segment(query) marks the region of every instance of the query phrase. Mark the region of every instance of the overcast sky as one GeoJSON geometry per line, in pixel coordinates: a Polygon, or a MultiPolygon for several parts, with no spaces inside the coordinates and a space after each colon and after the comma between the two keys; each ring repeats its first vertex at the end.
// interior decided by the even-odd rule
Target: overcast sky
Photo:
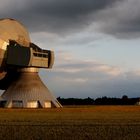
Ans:
{"type": "Polygon", "coordinates": [[[39,1],[35,0],[1,0],[0,9],[0,18],[13,18],[18,20],[24,24],[29,31],[32,42],[33,42],[43,48],[55,50],[55,64],[52,70],[40,70],[40,76],[48,87],[56,96],[67,97],[78,97],[80,98],[91,97],[95,98],[103,96],[116,97],[120,97],[125,94],[131,97],[136,97],[140,96],[140,45],[140,0],[43,0],[39,1]]]}

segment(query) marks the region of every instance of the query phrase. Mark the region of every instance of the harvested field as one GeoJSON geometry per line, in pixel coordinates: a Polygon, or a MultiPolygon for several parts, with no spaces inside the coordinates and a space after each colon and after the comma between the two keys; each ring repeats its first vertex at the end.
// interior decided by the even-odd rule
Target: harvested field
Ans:
{"type": "Polygon", "coordinates": [[[86,140],[91,139],[96,140],[140,140],[140,106],[71,106],[57,109],[0,109],[0,139],[5,140],[5,139],[10,140],[16,139],[25,140],[56,140],[60,139],[71,140],[73,139],[78,140],[86,140]]]}

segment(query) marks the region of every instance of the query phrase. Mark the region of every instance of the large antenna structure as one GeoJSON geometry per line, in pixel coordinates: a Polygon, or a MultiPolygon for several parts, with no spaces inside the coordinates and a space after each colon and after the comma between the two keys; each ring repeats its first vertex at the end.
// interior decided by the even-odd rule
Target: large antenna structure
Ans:
{"type": "Polygon", "coordinates": [[[31,43],[30,38],[28,32],[24,26],[20,23],[17,21],[13,19],[1,19],[0,22],[0,89],[5,90],[0,99],[0,106],[3,107],[12,108],[14,107],[19,108],[17,107],[24,108],[38,108],[40,107],[45,108],[58,107],[62,107],[61,105],[48,89],[43,83],[38,75],[39,68],[44,68],[48,69],[52,68],[54,61],[54,52],[50,50],[46,50],[42,49],[33,43],[31,43]]]}

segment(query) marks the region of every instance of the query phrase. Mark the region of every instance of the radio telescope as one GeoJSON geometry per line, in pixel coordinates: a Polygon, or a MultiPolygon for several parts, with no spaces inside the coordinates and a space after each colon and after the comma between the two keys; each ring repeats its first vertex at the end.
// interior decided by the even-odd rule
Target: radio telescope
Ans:
{"type": "Polygon", "coordinates": [[[22,24],[17,21],[13,19],[1,19],[0,22],[0,89],[5,90],[3,94],[1,95],[0,100],[0,106],[10,108],[14,107],[19,108],[17,107],[26,108],[38,108],[40,107],[45,108],[58,107],[62,107],[60,103],[57,100],[51,93],[41,80],[38,75],[39,68],[44,68],[48,69],[52,68],[54,61],[54,52],[49,50],[45,50],[40,48],[36,45],[32,43],[31,44],[30,38],[28,32],[22,24]]]}

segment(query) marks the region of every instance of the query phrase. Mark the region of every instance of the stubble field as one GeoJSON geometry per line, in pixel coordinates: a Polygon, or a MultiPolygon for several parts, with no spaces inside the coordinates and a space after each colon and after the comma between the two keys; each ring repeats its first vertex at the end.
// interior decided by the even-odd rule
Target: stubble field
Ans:
{"type": "Polygon", "coordinates": [[[118,140],[140,140],[140,106],[70,106],[72,107],[67,107],[56,109],[0,109],[0,140],[15,140],[13,139],[22,140],[64,140],[74,140],[72,139],[79,140],[118,140]]]}

